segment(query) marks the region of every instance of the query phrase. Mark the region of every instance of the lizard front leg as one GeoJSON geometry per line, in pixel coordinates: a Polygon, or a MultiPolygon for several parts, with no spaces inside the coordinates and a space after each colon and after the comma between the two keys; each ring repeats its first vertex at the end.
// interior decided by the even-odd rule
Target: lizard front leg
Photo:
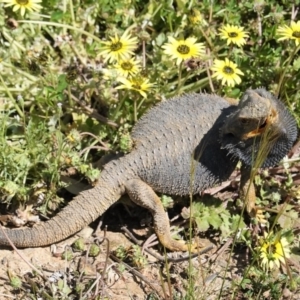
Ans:
{"type": "Polygon", "coordinates": [[[253,182],[253,178],[251,178],[251,168],[250,168],[246,166],[242,165],[241,170],[241,176],[239,193],[240,197],[246,204],[246,210],[251,217],[255,217],[256,215],[256,211],[257,211],[255,203],[256,201],[256,197],[255,188],[253,182]]]}
{"type": "Polygon", "coordinates": [[[239,191],[240,197],[246,204],[246,210],[250,217],[256,218],[260,223],[266,223],[266,220],[263,214],[263,213],[262,209],[256,207],[256,197],[255,188],[253,182],[253,175],[251,174],[252,170],[249,167],[242,165],[241,172],[240,189],[239,191]]]}
{"type": "Polygon", "coordinates": [[[153,216],[154,229],[162,245],[166,248],[172,251],[190,251],[195,252],[197,248],[197,245],[187,245],[184,241],[180,240],[179,241],[172,239],[170,232],[170,227],[169,220],[160,199],[151,187],[141,180],[137,179],[133,179],[128,181],[127,181],[125,185],[126,191],[133,202],[149,210],[153,216]]]}

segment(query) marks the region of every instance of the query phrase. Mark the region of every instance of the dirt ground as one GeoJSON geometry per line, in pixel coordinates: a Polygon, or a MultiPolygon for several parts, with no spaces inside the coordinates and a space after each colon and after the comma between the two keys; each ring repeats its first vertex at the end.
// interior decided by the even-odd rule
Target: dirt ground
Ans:
{"type": "MultiPolygon", "coordinates": [[[[67,278],[68,283],[71,285],[68,277],[79,271],[84,271],[84,278],[81,282],[85,282],[90,278],[95,281],[102,272],[105,264],[105,280],[99,280],[99,289],[101,289],[101,299],[141,299],[147,299],[146,296],[151,294],[156,295],[156,299],[171,299],[167,279],[165,272],[165,257],[161,257],[160,260],[148,254],[144,255],[147,257],[147,265],[141,269],[136,268],[135,272],[129,267],[121,272],[118,267],[118,263],[109,258],[106,264],[107,246],[105,242],[101,245],[101,254],[95,259],[90,258],[86,259],[85,255],[79,254],[71,261],[63,260],[60,254],[66,245],[71,245],[77,238],[76,236],[68,239],[63,242],[59,243],[54,247],[30,248],[14,251],[7,249],[1,249],[0,254],[0,260],[1,264],[0,273],[0,299],[47,299],[42,296],[35,298],[30,298],[28,290],[32,288],[30,281],[30,277],[32,277],[32,267],[27,263],[29,262],[41,271],[48,281],[48,290],[56,286],[59,278],[67,278]],[[13,289],[9,282],[8,272],[13,276],[18,276],[23,282],[21,289],[13,289]]],[[[220,289],[223,282],[221,272],[225,270],[228,253],[217,259],[213,264],[209,263],[208,258],[212,256],[216,249],[215,248],[207,253],[192,259],[192,263],[195,270],[201,270],[203,274],[195,276],[204,279],[207,291],[202,291],[203,295],[207,295],[206,299],[214,299],[220,289]]],[[[176,287],[178,299],[182,299],[186,293],[184,283],[187,277],[188,263],[188,259],[182,262],[169,262],[170,281],[172,285],[176,287]]],[[[107,231],[106,237],[110,245],[110,251],[114,250],[120,245],[129,248],[132,244],[123,233],[113,232],[107,231]]],[[[91,233],[91,228],[86,228],[81,234],[86,240],[90,239],[86,235],[91,233]]],[[[53,299],[80,299],[71,294],[68,298],[53,297],[53,299]]],[[[176,253],[169,256],[170,258],[178,258],[182,257],[182,253],[176,253]]],[[[32,280],[39,284],[40,290],[43,285],[41,281],[33,278],[32,280]]],[[[224,290],[230,285],[230,281],[226,280],[224,290]]],[[[232,268],[231,273],[239,272],[237,268],[232,268]]],[[[203,287],[203,282],[197,283],[203,287]]],[[[156,250],[155,255],[160,255],[156,250]]],[[[201,244],[206,243],[202,239],[201,244]]]]}
{"type": "MultiPolygon", "coordinates": [[[[121,245],[128,249],[134,244],[123,232],[106,231],[104,240],[100,245],[101,253],[95,258],[87,257],[85,252],[75,252],[72,261],[63,260],[61,253],[67,248],[80,236],[87,244],[93,239],[91,235],[94,230],[90,227],[86,227],[78,234],[68,239],[50,247],[20,249],[16,251],[8,249],[0,249],[0,299],[108,299],[114,300],[125,299],[186,299],[189,274],[193,275],[196,299],[204,299],[213,300],[222,295],[220,299],[232,299],[233,281],[238,282],[242,277],[243,272],[249,264],[247,247],[237,247],[231,256],[231,239],[221,242],[218,236],[214,233],[206,233],[206,237],[199,241],[204,248],[209,245],[213,244],[213,249],[203,254],[192,258],[190,262],[193,267],[192,273],[189,270],[189,261],[187,253],[168,253],[167,260],[162,249],[158,251],[149,244],[145,243],[156,257],[146,252],[144,254],[147,260],[147,264],[140,267],[131,267],[125,264],[120,264],[115,257],[106,255],[113,252],[121,245]],[[79,282],[87,287],[91,282],[96,283],[99,298],[94,298],[93,292],[83,292],[80,297],[80,293],[75,293],[75,288],[79,282]],[[23,282],[20,288],[13,288],[10,283],[9,276],[16,276],[23,282]],[[46,281],[42,280],[40,276],[34,276],[33,268],[29,262],[42,273],[46,281]],[[64,290],[61,286],[61,281],[64,281],[70,290],[64,290]],[[188,258],[182,261],[174,261],[184,256],[188,258]],[[38,292],[34,293],[35,288],[38,292]]],[[[138,239],[146,241],[148,234],[148,229],[138,228],[137,224],[132,223],[132,232],[138,239]]],[[[121,205],[108,212],[108,218],[112,223],[116,222],[115,211],[124,209],[121,205]]],[[[297,268],[300,275],[300,262],[299,255],[293,255],[291,259],[292,266],[297,268]]],[[[281,299],[300,299],[300,294],[293,294],[287,289],[287,297],[281,299]]],[[[246,299],[237,295],[234,299],[246,299]]],[[[103,230],[98,237],[103,236],[103,230]]],[[[148,213],[143,211],[141,215],[148,213]]],[[[281,270],[286,273],[286,269],[281,270]]]]}

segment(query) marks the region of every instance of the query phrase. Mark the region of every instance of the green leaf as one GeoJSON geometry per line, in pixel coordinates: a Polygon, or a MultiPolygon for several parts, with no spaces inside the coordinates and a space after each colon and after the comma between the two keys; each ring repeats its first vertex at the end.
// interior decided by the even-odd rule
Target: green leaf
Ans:
{"type": "Polygon", "coordinates": [[[59,76],[58,79],[58,84],[56,88],[57,91],[60,92],[64,91],[67,88],[68,84],[66,80],[66,76],[67,75],[63,74],[59,76]]]}
{"type": "Polygon", "coordinates": [[[280,226],[284,229],[292,228],[292,227],[294,223],[298,218],[298,214],[294,209],[290,209],[289,206],[279,217],[277,221],[280,226]]]}
{"type": "Polygon", "coordinates": [[[222,224],[222,220],[220,216],[214,213],[212,213],[209,219],[210,226],[211,224],[215,230],[216,229],[220,228],[221,224],[222,224]]]}
{"type": "Polygon", "coordinates": [[[209,225],[208,221],[204,218],[197,218],[195,219],[197,226],[198,230],[201,231],[207,231],[209,229],[209,225]]]}
{"type": "Polygon", "coordinates": [[[297,71],[300,69],[300,57],[298,57],[298,58],[294,60],[293,67],[294,70],[297,71]]]}
{"type": "Polygon", "coordinates": [[[246,227],[246,225],[244,221],[243,217],[239,216],[241,215],[236,214],[231,217],[231,229],[232,231],[236,231],[239,227],[241,229],[246,227]]]}
{"type": "Polygon", "coordinates": [[[56,11],[52,12],[50,20],[56,22],[60,22],[63,18],[64,14],[63,12],[59,10],[60,11],[56,11]]]}

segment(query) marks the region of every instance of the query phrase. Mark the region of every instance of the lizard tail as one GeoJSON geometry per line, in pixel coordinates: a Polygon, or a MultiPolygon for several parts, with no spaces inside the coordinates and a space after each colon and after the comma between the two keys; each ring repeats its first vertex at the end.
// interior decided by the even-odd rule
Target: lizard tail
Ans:
{"type": "MultiPolygon", "coordinates": [[[[99,182],[94,188],[84,191],[77,196],[63,209],[54,217],[48,221],[39,223],[32,227],[26,227],[18,229],[9,229],[3,228],[6,234],[15,246],[20,248],[45,246],[62,240],[77,232],[89,224],[102,214],[114,203],[120,198],[123,192],[122,189],[124,177],[124,174],[119,166],[117,166],[115,162],[111,162],[109,167],[102,172],[99,182]]],[[[0,230],[0,245],[10,245],[2,230],[0,230]]]]}

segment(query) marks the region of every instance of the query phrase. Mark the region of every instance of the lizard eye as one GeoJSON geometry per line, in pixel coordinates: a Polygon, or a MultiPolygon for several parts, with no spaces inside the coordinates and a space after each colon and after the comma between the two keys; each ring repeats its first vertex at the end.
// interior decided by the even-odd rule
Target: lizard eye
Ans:
{"type": "Polygon", "coordinates": [[[248,124],[249,122],[249,120],[245,118],[240,118],[240,123],[244,125],[248,124]]]}
{"type": "Polygon", "coordinates": [[[232,138],[236,136],[232,133],[228,133],[227,136],[231,138],[232,138]]]}
{"type": "Polygon", "coordinates": [[[235,136],[233,133],[229,132],[225,134],[224,137],[229,138],[234,138],[235,136]]]}

